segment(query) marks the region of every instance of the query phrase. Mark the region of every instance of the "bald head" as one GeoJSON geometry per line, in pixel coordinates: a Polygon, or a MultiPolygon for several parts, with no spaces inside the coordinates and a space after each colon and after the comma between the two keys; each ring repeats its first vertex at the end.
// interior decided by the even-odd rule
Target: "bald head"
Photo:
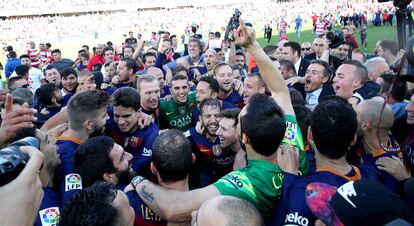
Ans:
{"type": "MultiPolygon", "coordinates": [[[[384,103],[384,99],[381,97],[374,97],[374,98],[361,102],[357,107],[356,111],[360,122],[362,123],[365,122],[369,122],[372,128],[377,126],[380,119],[380,116],[382,108],[384,103]]],[[[394,122],[394,114],[390,106],[387,104],[385,107],[381,120],[380,127],[383,130],[390,130],[394,122]]]]}
{"type": "Polygon", "coordinates": [[[260,226],[264,225],[263,221],[260,214],[253,205],[246,201],[241,199],[229,196],[218,196],[205,202],[200,208],[197,213],[193,213],[192,225],[205,226],[221,225],[224,226],[260,226]]]}

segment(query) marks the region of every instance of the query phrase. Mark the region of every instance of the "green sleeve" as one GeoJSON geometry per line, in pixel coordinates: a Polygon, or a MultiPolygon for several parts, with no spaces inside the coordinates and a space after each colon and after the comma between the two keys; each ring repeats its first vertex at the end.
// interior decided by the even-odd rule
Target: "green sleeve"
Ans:
{"type": "Polygon", "coordinates": [[[308,162],[305,151],[304,150],[304,143],[300,128],[294,115],[285,115],[286,126],[286,130],[285,135],[281,143],[281,144],[294,146],[295,147],[299,149],[300,157],[299,155],[300,163],[299,174],[302,175],[306,175],[308,171],[308,162]]]}

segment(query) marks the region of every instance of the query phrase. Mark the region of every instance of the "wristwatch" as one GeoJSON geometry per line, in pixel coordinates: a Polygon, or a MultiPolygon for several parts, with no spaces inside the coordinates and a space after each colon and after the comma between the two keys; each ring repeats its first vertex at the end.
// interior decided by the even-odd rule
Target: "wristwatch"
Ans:
{"type": "Polygon", "coordinates": [[[131,180],[131,184],[134,189],[135,190],[136,190],[136,186],[142,182],[144,179],[145,181],[145,178],[141,176],[136,176],[131,180]]]}

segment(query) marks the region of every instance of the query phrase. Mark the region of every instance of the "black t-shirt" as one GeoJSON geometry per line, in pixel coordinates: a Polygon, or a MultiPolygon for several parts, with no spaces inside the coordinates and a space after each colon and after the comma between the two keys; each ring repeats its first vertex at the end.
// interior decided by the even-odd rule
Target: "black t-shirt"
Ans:
{"type": "Polygon", "coordinates": [[[137,39],[135,38],[130,38],[132,37],[128,38],[125,40],[125,42],[127,45],[136,44],[137,43],[137,39]]]}

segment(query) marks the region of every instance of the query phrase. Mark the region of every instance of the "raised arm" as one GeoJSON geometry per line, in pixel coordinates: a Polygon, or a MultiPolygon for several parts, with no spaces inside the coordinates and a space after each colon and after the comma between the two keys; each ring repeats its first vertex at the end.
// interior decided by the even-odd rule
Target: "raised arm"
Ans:
{"type": "MultiPolygon", "coordinates": [[[[191,212],[199,209],[204,202],[212,198],[221,195],[214,185],[211,185],[207,187],[185,192],[165,189],[147,180],[144,180],[136,186],[136,191],[140,197],[150,208],[155,214],[168,221],[176,222],[191,221],[191,212]]],[[[132,186],[128,186],[125,190],[125,192],[132,189],[132,186]]]]}
{"type": "Polygon", "coordinates": [[[255,59],[262,77],[266,84],[273,97],[280,107],[284,110],[285,114],[294,115],[294,111],[291,103],[289,91],[286,85],[283,77],[278,69],[272,62],[262,49],[258,43],[255,38],[255,32],[253,28],[245,26],[243,19],[240,18],[240,25],[238,29],[234,31],[235,43],[241,46],[246,48],[247,52],[255,59]]]}

